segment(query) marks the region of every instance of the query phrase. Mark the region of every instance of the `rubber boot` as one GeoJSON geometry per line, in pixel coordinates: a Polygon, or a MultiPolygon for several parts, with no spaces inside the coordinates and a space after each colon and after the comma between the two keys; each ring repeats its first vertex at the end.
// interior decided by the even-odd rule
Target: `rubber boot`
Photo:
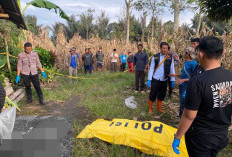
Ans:
{"type": "Polygon", "coordinates": [[[152,109],[153,103],[150,99],[148,105],[149,103],[149,114],[152,114],[152,109]]]}
{"type": "Polygon", "coordinates": [[[39,98],[39,102],[41,105],[45,105],[44,98],[43,100],[43,95],[40,95],[39,98]]]}
{"type": "Polygon", "coordinates": [[[166,112],[162,110],[162,107],[163,101],[157,99],[157,110],[162,113],[164,113],[166,112]]]}

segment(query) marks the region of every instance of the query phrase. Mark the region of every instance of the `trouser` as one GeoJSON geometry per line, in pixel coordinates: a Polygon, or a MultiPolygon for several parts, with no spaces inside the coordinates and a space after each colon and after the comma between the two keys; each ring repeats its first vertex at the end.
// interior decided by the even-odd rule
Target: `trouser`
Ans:
{"type": "Polygon", "coordinates": [[[117,62],[111,62],[111,72],[116,72],[117,70],[117,62]]]}
{"type": "Polygon", "coordinates": [[[144,83],[145,79],[145,72],[143,71],[136,71],[135,74],[135,85],[137,92],[139,89],[139,83],[140,85],[140,91],[143,91],[144,90],[145,82],[144,83]]]}
{"type": "Polygon", "coordinates": [[[134,72],[133,69],[134,71],[133,66],[133,62],[129,63],[128,64],[128,65],[130,73],[133,73],[134,72]]]}
{"type": "Polygon", "coordinates": [[[183,114],[184,108],[185,99],[184,94],[187,88],[187,86],[184,86],[180,85],[179,88],[179,98],[180,102],[179,115],[180,119],[182,115],[183,114]]]}
{"type": "Polygon", "coordinates": [[[157,98],[159,100],[163,101],[165,99],[167,88],[167,81],[161,81],[154,79],[151,82],[151,89],[149,97],[149,101],[150,99],[153,103],[156,99],[157,98]]]}
{"type": "Polygon", "coordinates": [[[169,96],[171,96],[173,91],[172,84],[171,80],[170,82],[170,77],[168,77],[168,90],[169,96]]]}
{"type": "Polygon", "coordinates": [[[6,92],[1,82],[0,83],[0,114],[1,112],[1,111],[4,106],[6,94],[6,92]]]}
{"type": "Polygon", "coordinates": [[[126,65],[126,63],[122,63],[121,66],[121,71],[125,71],[126,65]]]}
{"type": "Polygon", "coordinates": [[[91,65],[84,65],[84,70],[86,75],[88,70],[90,75],[91,74],[93,69],[91,65]]]}
{"type": "Polygon", "coordinates": [[[22,74],[22,76],[23,82],[26,88],[27,99],[28,98],[32,98],[31,83],[31,81],[36,91],[39,98],[39,99],[43,99],[43,95],[40,85],[39,76],[38,74],[34,75],[26,75],[22,74]]]}
{"type": "MultiPolygon", "coordinates": [[[[77,74],[77,68],[74,68],[70,66],[69,69],[69,76],[75,76],[76,78],[77,74]]],[[[69,81],[72,81],[72,78],[69,78],[69,81]]]]}
{"type": "Polygon", "coordinates": [[[219,151],[226,147],[228,143],[228,132],[222,133],[207,134],[201,133],[193,134],[189,132],[188,131],[185,135],[185,140],[187,149],[189,156],[190,157],[216,157],[219,151]]]}

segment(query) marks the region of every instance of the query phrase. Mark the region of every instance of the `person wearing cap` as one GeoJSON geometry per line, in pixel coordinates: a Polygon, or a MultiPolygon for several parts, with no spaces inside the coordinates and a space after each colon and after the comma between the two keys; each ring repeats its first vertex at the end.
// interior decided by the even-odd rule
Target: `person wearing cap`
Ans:
{"type": "Polygon", "coordinates": [[[188,84],[185,101],[184,107],[184,111],[179,124],[177,131],[174,135],[172,146],[174,152],[180,156],[182,156],[178,147],[180,146],[181,140],[186,140],[185,141],[189,157],[216,157],[219,152],[227,146],[229,138],[229,134],[228,129],[231,124],[232,108],[232,72],[222,67],[221,66],[221,60],[224,53],[224,49],[223,42],[216,37],[212,36],[207,36],[200,39],[199,50],[198,56],[200,64],[206,71],[190,79],[188,84]],[[184,139],[182,137],[185,135],[184,139]]]}
{"type": "Polygon", "coordinates": [[[97,66],[97,71],[101,71],[103,68],[104,57],[104,53],[102,52],[102,48],[101,46],[96,54],[97,66]]]}
{"type": "Polygon", "coordinates": [[[183,113],[184,107],[185,96],[188,83],[189,79],[190,79],[193,72],[198,63],[196,62],[195,57],[195,51],[193,47],[187,47],[184,52],[183,56],[185,61],[183,66],[181,75],[175,74],[170,74],[170,76],[178,77],[177,76],[181,77],[181,78],[176,80],[176,83],[179,84],[179,96],[180,104],[179,113],[179,117],[180,119],[183,113]]]}
{"type": "MultiPolygon", "coordinates": [[[[169,44],[165,42],[161,42],[160,47],[160,53],[156,54],[152,57],[151,63],[149,71],[148,76],[147,86],[150,87],[151,85],[151,90],[150,92],[148,104],[149,108],[149,114],[152,114],[152,109],[153,103],[156,99],[156,105],[157,111],[162,112],[160,113],[165,113],[165,112],[162,108],[164,98],[165,99],[167,88],[167,83],[169,75],[170,74],[174,74],[175,72],[174,64],[174,60],[172,56],[168,53],[169,44]]],[[[170,80],[174,82],[175,81],[175,77],[171,77],[170,80]]]]}
{"type": "MultiPolygon", "coordinates": [[[[169,49],[169,53],[174,59],[174,65],[175,67],[179,65],[180,64],[180,60],[179,55],[175,52],[172,51],[170,47],[167,49],[169,49]]],[[[169,76],[168,81],[168,99],[171,99],[174,87],[175,87],[175,81],[171,81],[169,76]]]]}
{"type": "Polygon", "coordinates": [[[42,91],[40,85],[39,77],[38,73],[37,68],[38,67],[42,73],[42,75],[44,78],[48,78],[47,77],[43,69],[37,53],[33,51],[32,50],[32,44],[28,42],[24,44],[24,52],[20,53],[18,56],[17,75],[16,80],[16,84],[19,83],[20,79],[20,73],[22,73],[22,79],[24,84],[26,88],[27,99],[26,103],[30,103],[32,102],[32,98],[31,83],[31,81],[36,91],[39,98],[39,101],[41,105],[45,105],[45,104],[42,91]]]}
{"type": "Polygon", "coordinates": [[[118,60],[118,56],[119,57],[117,53],[117,50],[115,49],[113,49],[113,53],[110,55],[111,61],[111,72],[116,72],[117,71],[117,67],[118,65],[117,66],[118,62],[117,64],[118,60]]]}
{"type": "MultiPolygon", "coordinates": [[[[77,74],[77,69],[79,65],[79,55],[76,55],[75,48],[71,48],[69,52],[70,52],[70,55],[67,56],[68,61],[67,63],[69,64],[67,64],[69,67],[69,75],[71,76],[75,76],[76,78],[77,74]]],[[[70,79],[70,83],[72,81],[71,77],[70,79]]]]}

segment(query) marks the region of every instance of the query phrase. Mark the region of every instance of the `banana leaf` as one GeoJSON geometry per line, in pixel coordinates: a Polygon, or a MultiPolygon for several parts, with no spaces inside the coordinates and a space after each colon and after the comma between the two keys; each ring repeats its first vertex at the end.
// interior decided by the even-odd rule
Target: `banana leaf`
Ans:
{"type": "Polygon", "coordinates": [[[22,15],[23,15],[28,6],[31,5],[35,7],[48,9],[49,10],[54,9],[56,14],[57,14],[59,10],[59,13],[60,17],[69,21],[70,20],[68,16],[60,7],[53,3],[45,0],[34,0],[28,3],[27,4],[27,5],[24,9],[22,13],[22,15]]]}

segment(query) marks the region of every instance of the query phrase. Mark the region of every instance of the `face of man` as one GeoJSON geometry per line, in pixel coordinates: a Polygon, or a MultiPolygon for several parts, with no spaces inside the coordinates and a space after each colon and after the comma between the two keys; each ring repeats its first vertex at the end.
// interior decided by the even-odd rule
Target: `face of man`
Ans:
{"type": "Polygon", "coordinates": [[[75,53],[74,49],[73,51],[72,49],[71,54],[74,55],[75,53]]]}
{"type": "Polygon", "coordinates": [[[138,46],[138,52],[141,53],[143,49],[143,47],[142,46],[138,46]]]}
{"type": "Polygon", "coordinates": [[[100,54],[102,51],[102,49],[99,49],[100,54]]]}
{"type": "Polygon", "coordinates": [[[191,46],[195,49],[196,49],[196,47],[200,44],[197,42],[191,42],[191,46]]]}
{"type": "Polygon", "coordinates": [[[32,51],[32,47],[25,47],[24,49],[26,53],[30,53],[32,51]]]}
{"type": "Polygon", "coordinates": [[[167,54],[169,50],[168,49],[168,45],[162,45],[161,50],[161,54],[163,55],[167,54]]]}
{"type": "Polygon", "coordinates": [[[85,53],[88,53],[89,52],[87,48],[85,51],[85,53]]]}

